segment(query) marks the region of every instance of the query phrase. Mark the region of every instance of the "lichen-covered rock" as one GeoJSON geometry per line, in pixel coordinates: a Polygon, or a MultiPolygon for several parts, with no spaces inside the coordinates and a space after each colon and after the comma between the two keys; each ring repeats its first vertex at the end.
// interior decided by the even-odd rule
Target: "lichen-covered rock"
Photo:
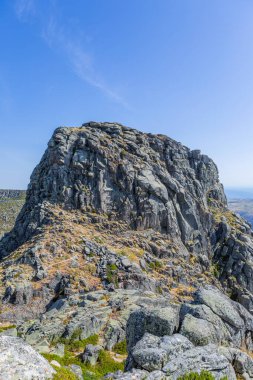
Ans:
{"type": "Polygon", "coordinates": [[[189,340],[195,344],[200,346],[202,345],[206,345],[210,343],[219,343],[219,336],[216,332],[216,330],[213,325],[213,324],[204,319],[199,318],[195,318],[195,317],[189,314],[190,315],[186,315],[183,321],[180,331],[181,334],[189,338],[189,340]]]}
{"type": "Polygon", "coordinates": [[[191,372],[196,372],[200,373],[202,370],[206,370],[212,374],[216,380],[218,380],[226,376],[230,380],[236,380],[236,375],[234,370],[232,366],[229,362],[226,357],[219,353],[217,347],[213,345],[209,345],[201,347],[195,347],[180,354],[176,357],[167,363],[163,368],[163,372],[165,372],[170,380],[175,380],[179,377],[191,372]]]}
{"type": "Polygon", "coordinates": [[[171,304],[166,307],[154,308],[143,308],[135,311],[131,314],[126,327],[126,332],[128,347],[130,349],[139,341],[146,332],[158,336],[171,335],[177,331],[179,324],[179,316],[180,306],[171,304]]]}
{"type": "MultiPolygon", "coordinates": [[[[243,306],[238,303],[233,301],[218,289],[211,286],[206,286],[199,288],[195,295],[195,304],[199,304],[203,305],[202,308],[191,306],[188,309],[192,315],[198,318],[203,319],[208,321],[208,324],[200,321],[200,326],[202,323],[203,331],[198,332],[196,328],[196,322],[194,327],[193,318],[191,324],[183,323],[182,329],[187,330],[186,335],[191,333],[190,331],[201,339],[201,334],[207,335],[207,341],[215,343],[229,343],[239,348],[245,346],[251,351],[253,347],[252,335],[253,337],[253,317],[243,306]]],[[[182,308],[187,311],[187,306],[182,308]]],[[[191,318],[187,317],[189,321],[191,318]]]]}
{"type": "Polygon", "coordinates": [[[213,287],[204,287],[199,289],[196,295],[196,301],[207,306],[217,315],[223,320],[238,329],[243,328],[243,321],[240,315],[237,311],[230,299],[224,294],[217,289],[213,287]]]}
{"type": "Polygon", "coordinates": [[[188,350],[194,347],[192,343],[185,337],[179,334],[177,334],[170,336],[164,336],[160,338],[156,336],[146,333],[140,341],[138,341],[131,351],[131,360],[128,359],[127,369],[134,367],[142,368],[150,372],[157,370],[161,370],[165,365],[175,357],[188,350]]]}
{"type": "MultiPolygon", "coordinates": [[[[228,358],[228,354],[222,354],[222,350],[219,351],[218,347],[214,345],[208,345],[200,347],[196,347],[185,337],[179,334],[175,334],[171,336],[167,336],[159,337],[146,333],[140,341],[132,348],[128,358],[126,367],[127,371],[137,368],[153,373],[155,371],[161,371],[165,374],[167,379],[174,380],[181,376],[191,372],[196,372],[200,373],[202,370],[206,370],[213,374],[214,378],[218,380],[225,376],[232,380],[236,379],[235,371],[232,366],[231,363],[235,366],[236,353],[231,354],[232,358],[228,358]]],[[[238,364],[240,359],[241,366],[238,373],[246,372],[246,368],[250,373],[250,364],[245,355],[240,356],[238,349],[238,364]]]]}
{"type": "Polygon", "coordinates": [[[2,257],[30,237],[38,227],[47,222],[47,213],[43,201],[61,204],[65,207],[96,211],[112,215],[117,219],[126,221],[133,229],[154,229],[181,239],[185,244],[192,240],[197,250],[207,254],[209,244],[207,236],[212,224],[211,214],[207,209],[207,197],[216,199],[226,206],[224,191],[219,181],[217,168],[211,159],[197,151],[192,151],[166,136],[146,134],[115,123],[99,123],[89,122],[78,128],[58,128],[49,142],[48,147],[40,163],[33,172],[27,194],[27,200],[12,233],[1,242],[0,253],[2,257]]]}
{"type": "Polygon", "coordinates": [[[235,370],[236,373],[244,379],[252,379],[253,377],[253,358],[246,353],[238,349],[225,347],[219,347],[219,352],[226,357],[233,366],[235,370]]]}
{"type": "Polygon", "coordinates": [[[84,352],[82,355],[82,361],[93,366],[96,364],[99,356],[99,352],[101,351],[102,347],[98,345],[88,344],[85,348],[84,352]]]}
{"type": "Polygon", "coordinates": [[[132,371],[126,372],[119,371],[115,373],[110,373],[104,377],[104,379],[113,380],[115,379],[120,380],[167,380],[168,378],[163,372],[158,370],[150,372],[148,372],[144,370],[137,369],[133,369],[132,371]]]}
{"type": "Polygon", "coordinates": [[[43,357],[39,354],[30,346],[19,338],[7,336],[0,336],[0,378],[6,380],[22,379],[23,380],[41,380],[52,379],[53,375],[55,371],[43,357]]]}

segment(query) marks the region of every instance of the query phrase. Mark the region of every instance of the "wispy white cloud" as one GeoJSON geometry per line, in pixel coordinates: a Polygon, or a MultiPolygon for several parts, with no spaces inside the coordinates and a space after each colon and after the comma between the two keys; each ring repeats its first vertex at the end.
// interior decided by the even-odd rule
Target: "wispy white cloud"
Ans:
{"type": "Polygon", "coordinates": [[[92,37],[82,38],[78,37],[78,33],[72,33],[67,24],[60,22],[57,16],[57,10],[56,3],[51,1],[52,8],[48,7],[48,13],[46,17],[38,12],[36,12],[35,0],[16,0],[15,11],[18,18],[23,21],[32,16],[39,18],[41,30],[41,35],[43,39],[49,47],[61,53],[68,62],[73,72],[83,81],[87,83],[91,86],[97,89],[115,102],[128,109],[130,109],[130,107],[123,97],[107,83],[105,79],[101,76],[95,68],[94,60],[92,54],[88,52],[86,46],[87,42],[92,37]]]}
{"type": "Polygon", "coordinates": [[[57,22],[52,16],[47,26],[43,31],[43,37],[44,39],[50,47],[60,49],[65,55],[70,63],[73,70],[78,77],[92,86],[96,88],[112,99],[126,108],[130,108],[126,101],[103,80],[94,69],[94,67],[92,55],[87,52],[83,47],[80,41],[77,40],[77,38],[70,37],[66,35],[63,28],[59,26],[57,22]]]}
{"type": "Polygon", "coordinates": [[[15,12],[19,20],[26,20],[28,16],[34,16],[35,14],[35,1],[33,0],[16,0],[15,2],[14,9],[15,7],[15,12]]]}

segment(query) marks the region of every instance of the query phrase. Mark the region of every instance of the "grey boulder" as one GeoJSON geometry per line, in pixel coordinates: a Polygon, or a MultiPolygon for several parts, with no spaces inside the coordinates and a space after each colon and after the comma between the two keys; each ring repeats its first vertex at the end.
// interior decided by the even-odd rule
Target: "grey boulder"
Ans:
{"type": "Polygon", "coordinates": [[[149,309],[145,308],[140,309],[133,312],[130,316],[127,323],[126,329],[126,333],[128,348],[129,349],[135,345],[143,336],[147,332],[154,335],[158,336],[171,335],[177,331],[179,326],[179,313],[180,307],[176,305],[170,305],[165,307],[149,309]]]}
{"type": "Polygon", "coordinates": [[[142,368],[150,372],[157,370],[161,370],[169,360],[182,353],[189,349],[193,348],[193,344],[185,337],[179,334],[176,334],[172,336],[164,336],[160,338],[156,336],[146,333],[141,340],[137,342],[131,353],[133,361],[132,365],[142,368]]]}
{"type": "Polygon", "coordinates": [[[52,379],[53,375],[55,371],[43,357],[38,353],[30,346],[22,340],[20,338],[8,336],[0,336],[0,380],[20,380],[18,379],[26,380],[41,380],[52,379]]]}
{"type": "Polygon", "coordinates": [[[97,362],[99,355],[100,350],[101,352],[102,347],[98,345],[88,344],[85,348],[84,352],[82,356],[82,359],[84,363],[87,363],[91,365],[95,365],[97,362]]]}
{"type": "Polygon", "coordinates": [[[226,357],[218,352],[218,348],[214,345],[206,345],[208,346],[196,347],[188,350],[169,361],[163,368],[163,372],[167,375],[170,380],[176,380],[180,377],[190,372],[197,372],[199,373],[203,370],[208,371],[214,376],[215,380],[219,380],[226,376],[230,380],[236,380],[236,375],[234,370],[232,366],[226,357]]]}

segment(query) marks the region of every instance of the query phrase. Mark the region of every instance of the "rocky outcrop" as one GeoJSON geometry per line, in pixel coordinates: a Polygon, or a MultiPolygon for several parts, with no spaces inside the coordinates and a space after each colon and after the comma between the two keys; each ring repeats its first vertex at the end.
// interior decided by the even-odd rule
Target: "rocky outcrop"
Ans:
{"type": "Polygon", "coordinates": [[[232,298],[237,300],[245,306],[248,310],[253,311],[253,295],[252,297],[253,287],[252,283],[253,275],[253,241],[251,229],[248,223],[238,217],[230,220],[231,226],[229,224],[227,219],[225,218],[217,225],[213,237],[213,241],[214,261],[218,271],[219,278],[223,285],[230,290],[232,298]]]}
{"type": "Polygon", "coordinates": [[[116,290],[114,291],[98,291],[92,292],[78,296],[71,296],[68,300],[60,299],[53,303],[48,310],[43,314],[43,318],[20,324],[18,331],[25,341],[32,345],[41,352],[50,352],[50,345],[61,338],[70,339],[74,334],[77,341],[96,334],[100,334],[102,347],[108,350],[113,349],[114,345],[126,339],[126,324],[131,313],[135,310],[144,308],[145,306],[154,309],[156,305],[170,305],[170,301],[168,297],[160,297],[150,292],[141,292],[137,290],[116,290]],[[116,314],[117,318],[111,318],[112,314],[116,314]]]}
{"type": "Polygon", "coordinates": [[[241,350],[242,346],[251,353],[253,348],[253,317],[243,306],[231,300],[217,289],[209,286],[201,288],[197,291],[192,303],[179,306],[173,305],[168,306],[162,305],[157,309],[144,307],[136,310],[130,315],[126,329],[129,354],[125,368],[129,371],[135,368],[147,371],[151,374],[155,371],[162,371],[166,379],[175,379],[189,372],[201,372],[201,370],[207,370],[212,373],[215,379],[220,379],[226,376],[230,379],[236,379],[236,374],[251,377],[253,361],[251,357],[241,350]]]}
{"type": "Polygon", "coordinates": [[[207,198],[213,198],[222,204],[226,204],[224,192],[218,178],[218,171],[212,160],[198,151],[192,151],[166,136],[146,134],[123,126],[119,124],[90,122],[79,128],[60,128],[56,130],[40,163],[33,172],[27,194],[27,202],[17,221],[14,231],[1,245],[1,255],[5,255],[29,238],[39,226],[46,222],[46,211],[43,206],[43,201],[56,202],[67,208],[79,208],[85,210],[94,210],[125,221],[134,229],[154,229],[181,239],[185,244],[190,241],[196,251],[207,254],[209,247],[207,236],[211,226],[211,216],[207,209],[207,198]]]}
{"type": "MultiPolygon", "coordinates": [[[[112,350],[127,340],[128,355],[125,374],[119,372],[109,376],[116,379],[175,379],[189,371],[209,370],[217,380],[225,376],[232,380],[237,376],[252,377],[253,323],[252,311],[253,307],[253,235],[248,223],[228,210],[225,194],[219,181],[217,168],[211,159],[197,151],[192,151],[166,136],[143,133],[116,123],[100,123],[90,122],[76,128],[57,128],[41,161],[32,174],[25,204],[16,221],[15,228],[0,240],[0,294],[4,307],[0,314],[0,321],[16,323],[19,335],[40,352],[64,356],[64,342],[82,341],[92,336],[99,336],[99,345],[90,344],[79,353],[84,362],[94,366],[98,359],[100,350],[112,350]]],[[[80,378],[81,368],[74,368],[80,378]]]]}
{"type": "MultiPolygon", "coordinates": [[[[201,272],[214,268],[214,273],[231,293],[233,298],[239,300],[248,310],[252,308],[252,271],[253,243],[250,226],[244,221],[228,211],[223,188],[219,181],[217,168],[213,161],[196,150],[192,151],[166,136],[143,133],[116,123],[102,123],[90,122],[76,128],[58,128],[49,142],[48,147],[40,163],[33,172],[27,193],[27,199],[12,232],[0,241],[0,256],[5,257],[35,234],[39,233],[44,226],[52,223],[50,205],[58,205],[66,210],[81,210],[86,213],[95,212],[99,215],[106,215],[109,220],[124,220],[130,229],[139,231],[151,229],[168,237],[178,249],[178,256],[188,261],[192,259],[201,272]]],[[[150,247],[159,258],[169,257],[171,253],[154,244],[150,247]]],[[[41,278],[47,274],[39,267],[37,277],[41,278]]],[[[133,275],[129,275],[134,285],[138,283],[133,275]]],[[[150,285],[152,291],[157,285],[150,285]]]]}
{"type": "Polygon", "coordinates": [[[0,336],[0,379],[5,380],[12,380],[16,379],[29,380],[43,380],[52,379],[55,371],[43,357],[39,354],[30,346],[24,342],[19,338],[8,336],[0,336]]]}
{"type": "Polygon", "coordinates": [[[135,365],[151,373],[158,370],[163,372],[167,379],[177,380],[179,377],[191,372],[201,372],[202,370],[206,370],[214,375],[216,379],[220,379],[226,376],[231,380],[236,380],[236,375],[234,370],[228,359],[218,351],[218,348],[214,345],[209,345],[201,347],[194,347],[192,343],[186,338],[178,334],[171,336],[164,336],[160,338],[146,333],[142,339],[136,344],[132,351],[132,354],[135,365]]]}

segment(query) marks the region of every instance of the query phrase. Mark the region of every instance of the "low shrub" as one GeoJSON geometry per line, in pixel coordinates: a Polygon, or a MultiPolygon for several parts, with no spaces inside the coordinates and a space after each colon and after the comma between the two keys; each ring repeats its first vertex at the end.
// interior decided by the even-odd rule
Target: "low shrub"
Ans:
{"type": "Polygon", "coordinates": [[[73,352],[83,350],[87,346],[85,345],[91,344],[96,345],[98,342],[99,337],[95,334],[89,337],[84,339],[80,339],[82,330],[81,329],[77,329],[72,335],[70,338],[60,338],[57,342],[65,344],[65,350],[68,351],[73,352]]]}
{"type": "Polygon", "coordinates": [[[53,366],[56,371],[56,374],[54,374],[53,379],[54,380],[78,380],[76,376],[73,372],[66,368],[61,368],[54,366],[53,366]]]}
{"type": "MultiPolygon", "coordinates": [[[[215,380],[214,376],[209,372],[207,371],[201,371],[200,373],[194,372],[192,372],[188,374],[182,376],[177,379],[178,380],[215,380]]],[[[227,377],[224,377],[220,380],[228,380],[227,377]]]]}
{"type": "Polygon", "coordinates": [[[122,341],[115,344],[112,350],[116,353],[123,355],[127,354],[127,344],[126,339],[122,341]]]}
{"type": "Polygon", "coordinates": [[[13,328],[17,327],[14,325],[10,325],[8,326],[0,327],[0,333],[10,329],[13,328]]]}
{"type": "MultiPolygon", "coordinates": [[[[80,366],[82,370],[84,379],[87,380],[96,380],[100,379],[105,375],[110,372],[115,372],[119,370],[124,370],[124,362],[116,362],[110,355],[108,351],[100,350],[97,365],[93,366],[83,363],[79,357],[74,355],[72,352],[66,351],[64,357],[62,358],[54,354],[42,354],[46,360],[47,359],[50,363],[52,360],[56,360],[61,366],[68,366],[74,364],[80,366]]],[[[66,377],[70,371],[68,368],[65,376],[64,373],[64,368],[60,368],[60,371],[58,368],[54,367],[58,371],[54,378],[54,380],[76,380],[76,377],[66,377]],[[61,376],[57,374],[61,374],[61,376]]]]}

